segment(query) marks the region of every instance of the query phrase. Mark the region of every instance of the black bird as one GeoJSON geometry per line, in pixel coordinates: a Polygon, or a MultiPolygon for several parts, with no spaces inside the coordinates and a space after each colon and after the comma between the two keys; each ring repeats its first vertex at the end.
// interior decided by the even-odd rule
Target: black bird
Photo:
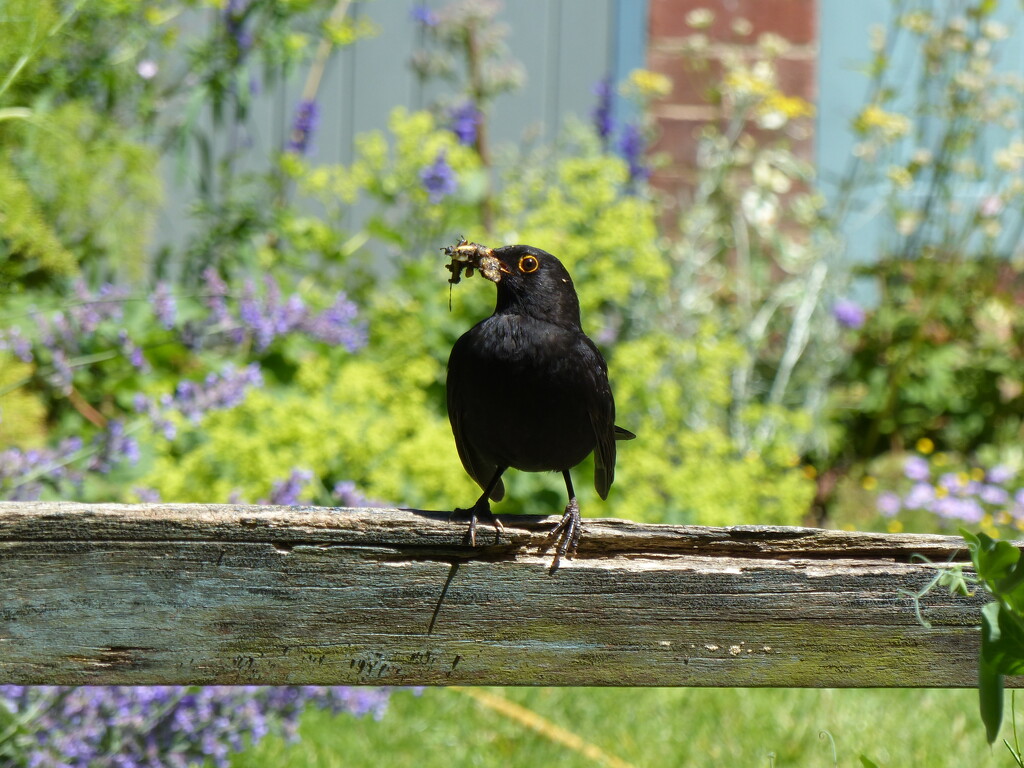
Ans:
{"type": "Polygon", "coordinates": [[[554,568],[562,555],[574,555],[581,533],[580,513],[569,470],[595,451],[595,490],[605,500],[614,478],[617,439],[632,439],[635,435],[614,425],[615,409],[605,361],[595,344],[582,332],[578,297],[569,273],[555,256],[532,246],[514,245],[493,249],[463,242],[445,252],[464,263],[449,265],[456,283],[463,267],[472,266],[498,285],[495,312],[459,338],[450,353],[447,378],[447,408],[459,456],[467,472],[484,491],[471,509],[455,511],[469,514],[469,540],[474,544],[477,518],[492,521],[500,532],[500,523],[492,516],[488,499],[498,501],[504,497],[502,474],[510,467],[524,471],[560,471],[564,478],[569,499],[561,521],[547,539],[556,549],[554,568]]]}

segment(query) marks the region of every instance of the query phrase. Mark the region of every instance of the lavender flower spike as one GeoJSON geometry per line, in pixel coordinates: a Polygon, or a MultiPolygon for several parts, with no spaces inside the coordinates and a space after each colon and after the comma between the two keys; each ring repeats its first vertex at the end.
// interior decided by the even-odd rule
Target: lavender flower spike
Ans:
{"type": "Polygon", "coordinates": [[[312,137],[319,123],[319,109],[315,101],[309,100],[303,100],[297,107],[287,148],[288,151],[301,155],[307,154],[310,149],[312,137]]]}
{"type": "Polygon", "coordinates": [[[595,130],[603,143],[607,147],[608,142],[614,130],[614,124],[612,116],[612,106],[614,91],[610,76],[599,81],[594,88],[594,93],[598,98],[597,104],[591,114],[595,130]]]}
{"type": "Polygon", "coordinates": [[[619,142],[619,151],[629,168],[629,177],[631,183],[645,180],[650,176],[650,168],[644,164],[644,157],[646,150],[646,141],[640,128],[634,124],[629,124],[624,129],[619,142]]]}
{"type": "Polygon", "coordinates": [[[478,127],[482,119],[482,114],[472,101],[467,101],[449,112],[450,124],[450,129],[458,138],[460,144],[466,146],[475,145],[478,127]]]}
{"type": "Polygon", "coordinates": [[[453,194],[458,188],[457,178],[454,171],[447,162],[445,153],[442,149],[433,164],[422,169],[420,173],[420,180],[429,194],[429,199],[432,204],[437,204],[447,196],[453,194]]]}

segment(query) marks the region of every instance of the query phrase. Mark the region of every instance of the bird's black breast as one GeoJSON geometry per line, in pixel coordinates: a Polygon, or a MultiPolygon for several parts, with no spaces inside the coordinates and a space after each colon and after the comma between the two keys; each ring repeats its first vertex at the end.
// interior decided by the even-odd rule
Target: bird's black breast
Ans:
{"type": "Polygon", "coordinates": [[[611,398],[604,361],[592,343],[577,329],[562,327],[524,315],[496,314],[477,324],[457,341],[450,355],[448,375],[448,406],[461,454],[487,466],[510,466],[524,471],[567,470],[582,461],[595,447],[597,439],[590,410],[596,391],[611,398]]]}

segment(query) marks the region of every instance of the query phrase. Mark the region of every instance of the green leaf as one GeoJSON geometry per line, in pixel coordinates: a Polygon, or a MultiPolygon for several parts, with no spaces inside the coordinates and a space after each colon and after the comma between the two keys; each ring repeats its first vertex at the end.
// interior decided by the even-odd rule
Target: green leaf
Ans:
{"type": "Polygon", "coordinates": [[[1000,638],[999,619],[999,609],[1000,607],[998,602],[990,602],[981,608],[982,620],[982,654],[984,655],[986,651],[986,643],[990,644],[998,642],[1000,638]]]}
{"type": "Polygon", "coordinates": [[[877,763],[867,757],[863,755],[859,755],[859,759],[863,768],[880,768],[877,763]]]}
{"type": "Polygon", "coordinates": [[[1001,674],[1019,675],[1024,673],[1024,620],[1004,604],[992,602],[982,609],[983,618],[982,633],[982,654],[986,662],[990,664],[1001,674]]]}
{"type": "Polygon", "coordinates": [[[983,533],[979,533],[977,537],[979,544],[972,554],[979,577],[991,586],[1012,575],[1015,567],[1020,559],[1020,550],[1008,542],[1004,541],[996,541],[983,533]]]}
{"type": "Polygon", "coordinates": [[[1003,676],[984,660],[984,653],[979,661],[979,700],[981,717],[986,729],[987,740],[990,745],[994,743],[1000,729],[1003,711],[1003,676]]]}

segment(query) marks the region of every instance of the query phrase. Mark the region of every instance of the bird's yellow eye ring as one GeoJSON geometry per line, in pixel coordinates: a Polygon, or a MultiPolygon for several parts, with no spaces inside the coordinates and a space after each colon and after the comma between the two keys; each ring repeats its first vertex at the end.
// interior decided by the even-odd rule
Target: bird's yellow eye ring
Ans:
{"type": "Polygon", "coordinates": [[[521,257],[518,263],[518,267],[521,272],[525,274],[529,274],[535,272],[539,267],[539,260],[534,256],[530,255],[526,255],[521,257]]]}

